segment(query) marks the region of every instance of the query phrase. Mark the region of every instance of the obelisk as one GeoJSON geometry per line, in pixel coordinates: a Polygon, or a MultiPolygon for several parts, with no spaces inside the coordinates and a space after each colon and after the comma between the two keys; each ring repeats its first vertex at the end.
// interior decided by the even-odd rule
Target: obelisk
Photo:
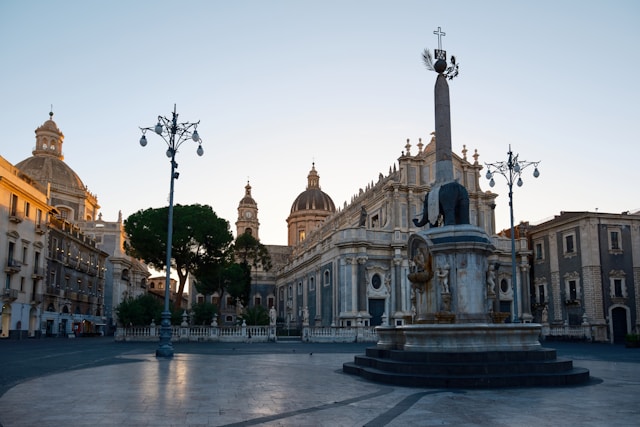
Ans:
{"type": "Polygon", "coordinates": [[[442,50],[441,38],[446,34],[439,29],[433,33],[438,36],[438,49],[434,50],[436,61],[434,65],[434,69],[438,74],[435,85],[434,93],[435,111],[435,132],[436,154],[436,184],[442,184],[453,180],[452,148],[451,139],[451,129],[449,89],[445,72],[447,68],[446,51],[442,50]]]}
{"type": "MultiPolygon", "coordinates": [[[[436,166],[435,175],[437,184],[442,184],[453,180],[452,148],[451,137],[450,103],[449,96],[449,89],[446,76],[442,72],[438,72],[435,88],[435,134],[436,156],[436,166]]],[[[434,65],[438,67],[440,60],[434,65]]]]}

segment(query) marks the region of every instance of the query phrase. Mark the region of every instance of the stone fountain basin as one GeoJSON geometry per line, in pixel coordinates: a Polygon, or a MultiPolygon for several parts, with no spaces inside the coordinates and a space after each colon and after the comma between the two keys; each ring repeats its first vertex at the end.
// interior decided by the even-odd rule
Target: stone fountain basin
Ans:
{"type": "Polygon", "coordinates": [[[380,326],[376,328],[379,339],[376,347],[382,349],[428,352],[475,352],[498,351],[525,351],[542,349],[539,339],[542,325],[533,323],[505,324],[481,323],[468,323],[466,324],[415,324],[399,326],[380,326]]]}

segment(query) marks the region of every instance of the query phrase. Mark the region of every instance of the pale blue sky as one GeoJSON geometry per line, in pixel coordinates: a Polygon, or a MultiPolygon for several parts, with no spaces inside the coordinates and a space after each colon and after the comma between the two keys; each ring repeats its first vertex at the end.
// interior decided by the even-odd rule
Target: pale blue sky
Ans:
{"type": "MultiPolygon", "coordinates": [[[[195,144],[185,144],[178,155],[180,178],[176,183],[175,202],[208,204],[235,229],[237,207],[249,177],[259,209],[261,242],[286,245],[286,218],[295,197],[305,189],[311,164],[315,161],[322,189],[340,206],[396,162],[408,137],[415,146],[421,136],[426,143],[433,128],[433,87],[436,75],[423,68],[421,50],[438,46],[433,31],[439,27],[446,33],[442,47],[460,60],[460,76],[450,82],[453,150],[459,155],[465,143],[471,155],[477,148],[482,163],[506,160],[509,143],[522,160],[542,160],[537,181],[526,170],[524,187],[514,190],[515,219],[539,222],[564,210],[615,212],[640,209],[640,179],[638,131],[640,80],[636,78],[640,65],[640,2],[634,1],[234,1],[4,1],[0,2],[0,92],[3,139],[0,154],[14,164],[30,156],[35,140],[33,131],[45,121],[53,103],[54,119],[65,135],[65,160],[98,197],[105,220],[115,220],[120,209],[125,217],[141,208],[167,206],[170,168],[162,139],[151,134],[146,148],[139,147],[140,126],[154,126],[158,115],[169,116],[176,102],[181,121],[199,121],[205,156],[197,157],[195,144]]],[[[506,180],[499,177],[493,191],[499,194],[496,215],[499,229],[510,226],[506,180]]],[[[483,189],[490,189],[483,177],[483,189]]]]}

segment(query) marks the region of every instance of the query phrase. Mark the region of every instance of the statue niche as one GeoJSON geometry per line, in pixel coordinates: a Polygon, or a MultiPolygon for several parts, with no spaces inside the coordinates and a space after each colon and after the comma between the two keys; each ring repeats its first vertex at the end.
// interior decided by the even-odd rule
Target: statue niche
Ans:
{"type": "Polygon", "coordinates": [[[432,227],[437,225],[439,215],[443,215],[443,224],[446,226],[460,224],[469,224],[469,196],[465,187],[457,181],[452,181],[444,184],[433,186],[430,192],[425,195],[423,206],[423,217],[419,220],[414,218],[413,222],[416,227],[423,227],[428,223],[432,227]]]}

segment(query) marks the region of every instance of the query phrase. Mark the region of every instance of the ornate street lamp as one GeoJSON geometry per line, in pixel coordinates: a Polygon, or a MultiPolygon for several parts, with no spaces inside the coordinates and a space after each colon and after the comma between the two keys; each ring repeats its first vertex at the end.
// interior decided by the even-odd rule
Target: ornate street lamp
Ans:
{"type": "Polygon", "coordinates": [[[166,261],[166,273],[164,303],[159,338],[159,345],[156,351],[156,357],[173,357],[174,352],[171,340],[172,334],[170,304],[170,290],[171,278],[170,274],[173,226],[173,204],[174,182],[180,176],[177,171],[178,165],[175,160],[178,149],[184,142],[190,139],[198,144],[197,152],[198,156],[203,156],[203,150],[197,128],[199,121],[195,123],[178,123],[175,103],[171,119],[158,115],[158,123],[153,127],[141,128],[142,136],[139,142],[142,147],[147,146],[146,131],[151,130],[162,137],[168,145],[166,155],[170,158],[171,168],[168,219],[166,261]]]}
{"type": "Polygon", "coordinates": [[[513,298],[513,323],[519,323],[518,312],[518,302],[517,297],[518,293],[516,259],[513,206],[513,185],[515,181],[518,187],[523,186],[523,181],[521,177],[522,171],[526,168],[532,165],[534,166],[533,177],[538,178],[540,174],[537,167],[540,162],[527,162],[518,160],[518,153],[514,156],[509,145],[508,157],[507,162],[485,163],[487,169],[486,178],[491,181],[489,183],[491,187],[495,187],[495,182],[493,178],[494,174],[498,173],[506,178],[508,183],[509,191],[510,220],[511,240],[512,276],[513,298]]]}

